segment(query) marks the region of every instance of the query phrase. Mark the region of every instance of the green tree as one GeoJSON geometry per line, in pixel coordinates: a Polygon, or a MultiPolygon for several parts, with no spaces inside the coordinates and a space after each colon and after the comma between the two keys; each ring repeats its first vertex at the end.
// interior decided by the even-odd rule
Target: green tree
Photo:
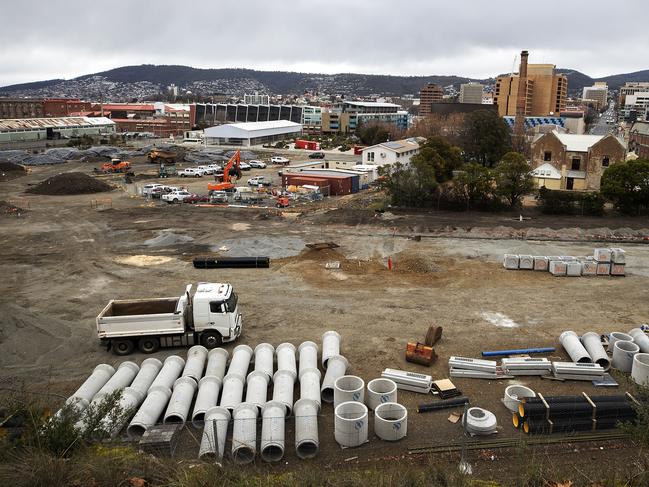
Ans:
{"type": "Polygon", "coordinates": [[[480,163],[484,166],[492,167],[511,149],[511,136],[510,129],[496,111],[492,110],[478,110],[468,114],[465,118],[460,137],[461,145],[464,151],[465,156],[468,160],[480,163]]]}
{"type": "Polygon", "coordinates": [[[419,153],[411,158],[411,164],[424,168],[429,166],[434,172],[435,178],[438,183],[444,182],[451,179],[454,171],[462,164],[461,151],[458,147],[453,146],[444,138],[440,136],[432,136],[425,143],[421,145],[419,153]]]}
{"type": "Polygon", "coordinates": [[[494,177],[496,184],[496,194],[506,200],[510,207],[514,207],[519,205],[523,196],[531,192],[534,186],[530,168],[525,158],[522,154],[514,152],[508,152],[494,168],[494,177]]]}
{"type": "Polygon", "coordinates": [[[600,190],[603,195],[614,203],[617,209],[623,213],[632,214],[639,214],[644,210],[649,209],[649,160],[642,159],[638,159],[614,164],[607,168],[602,176],[600,190]]]}
{"type": "Polygon", "coordinates": [[[417,207],[422,207],[429,206],[433,200],[434,191],[438,186],[433,168],[424,164],[414,164],[407,166],[397,162],[396,164],[388,166],[384,166],[379,169],[379,173],[381,177],[381,187],[389,193],[392,204],[396,206],[417,207]]]}
{"type": "Polygon", "coordinates": [[[491,169],[485,167],[479,164],[473,163],[464,166],[463,171],[457,176],[456,181],[467,203],[467,209],[479,202],[484,202],[492,199],[495,187],[494,182],[494,177],[491,169]]]}

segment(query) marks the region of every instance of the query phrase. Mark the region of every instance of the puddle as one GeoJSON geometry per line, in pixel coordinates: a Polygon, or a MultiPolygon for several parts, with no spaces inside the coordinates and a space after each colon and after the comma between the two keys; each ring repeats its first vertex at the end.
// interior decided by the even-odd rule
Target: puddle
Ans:
{"type": "Polygon", "coordinates": [[[258,236],[256,237],[236,238],[224,240],[211,247],[211,251],[215,252],[219,252],[221,247],[225,247],[229,249],[228,254],[231,256],[266,256],[272,258],[282,258],[296,256],[305,249],[305,244],[304,240],[295,237],[275,236],[258,236]]]}

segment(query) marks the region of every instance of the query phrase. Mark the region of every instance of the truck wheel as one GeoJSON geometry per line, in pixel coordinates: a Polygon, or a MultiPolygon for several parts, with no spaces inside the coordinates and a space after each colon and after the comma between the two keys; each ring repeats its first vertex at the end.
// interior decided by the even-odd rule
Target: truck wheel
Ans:
{"type": "Polygon", "coordinates": [[[118,340],[113,340],[112,345],[113,353],[120,356],[128,355],[134,351],[134,344],[131,340],[123,339],[118,340]]]}
{"type": "Polygon", "coordinates": [[[141,352],[149,354],[150,353],[154,353],[159,350],[160,346],[159,340],[155,337],[144,337],[139,339],[138,344],[138,348],[141,352]]]}
{"type": "Polygon", "coordinates": [[[210,331],[204,332],[201,336],[200,341],[203,346],[208,349],[212,349],[222,345],[222,336],[217,332],[210,331]]]}

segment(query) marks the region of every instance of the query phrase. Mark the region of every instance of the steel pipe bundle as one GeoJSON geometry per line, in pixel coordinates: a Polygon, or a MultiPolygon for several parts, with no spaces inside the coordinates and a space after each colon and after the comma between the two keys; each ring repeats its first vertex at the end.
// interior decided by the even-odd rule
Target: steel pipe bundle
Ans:
{"type": "Polygon", "coordinates": [[[228,373],[223,380],[221,400],[219,406],[226,408],[232,412],[237,405],[242,404],[244,384],[244,377],[235,373],[228,373]]]}
{"type": "Polygon", "coordinates": [[[321,359],[323,368],[328,368],[328,362],[330,357],[336,356],[340,356],[341,336],[335,331],[331,330],[324,333],[322,337],[323,342],[322,355],[321,359]]]}
{"type": "Polygon", "coordinates": [[[269,462],[276,462],[281,460],[284,454],[285,444],[285,418],[286,410],[284,404],[276,401],[270,401],[263,406],[262,413],[262,427],[260,447],[262,460],[269,462]]]}
{"type": "Polygon", "coordinates": [[[346,358],[341,355],[335,355],[328,358],[327,363],[327,369],[321,387],[321,396],[323,401],[330,403],[334,402],[334,383],[337,378],[344,375],[349,365],[349,363],[346,358]]]}
{"type": "Polygon", "coordinates": [[[420,413],[429,412],[438,410],[451,408],[463,406],[470,402],[468,398],[463,396],[463,397],[454,398],[440,401],[433,403],[423,404],[417,405],[417,412],[420,413]]]}
{"type": "Polygon", "coordinates": [[[163,366],[162,362],[156,358],[151,357],[144,360],[141,365],[138,373],[131,383],[130,388],[139,392],[144,396],[146,396],[148,390],[156,378],[163,366]]]}
{"type": "Polygon", "coordinates": [[[134,417],[131,421],[127,429],[128,436],[133,439],[141,437],[147,429],[157,423],[163,411],[167,405],[172,394],[171,388],[161,385],[155,385],[149,388],[147,396],[134,417]]]}
{"type": "Polygon", "coordinates": [[[634,356],[640,351],[638,345],[633,342],[619,340],[614,343],[612,359],[612,367],[625,373],[630,373],[632,369],[634,356]]]}
{"type": "Polygon", "coordinates": [[[235,463],[240,464],[247,464],[253,462],[256,452],[256,431],[258,408],[254,405],[241,403],[234,409],[233,414],[232,453],[232,457],[235,463]]]}
{"type": "Polygon", "coordinates": [[[384,378],[378,378],[370,381],[367,385],[367,405],[370,410],[375,410],[380,404],[389,403],[397,403],[397,384],[392,380],[384,378]]]}
{"type": "Polygon", "coordinates": [[[164,387],[171,390],[176,379],[180,377],[185,365],[185,360],[178,356],[173,355],[166,358],[160,371],[150,387],[150,389],[157,387],[164,387]]]}
{"type": "Polygon", "coordinates": [[[247,345],[242,344],[235,347],[227,373],[227,375],[234,374],[244,378],[247,376],[248,370],[253,354],[253,350],[247,345]]]}
{"type": "Polygon", "coordinates": [[[196,383],[202,378],[208,353],[207,349],[201,345],[195,345],[188,350],[186,363],[182,373],[182,377],[192,377],[196,383]]]}
{"type": "Polygon", "coordinates": [[[198,392],[192,414],[192,422],[195,427],[199,427],[204,423],[206,412],[210,409],[217,406],[218,402],[218,398],[222,385],[222,381],[219,377],[206,375],[198,382],[198,392]]]}
{"type": "Polygon", "coordinates": [[[247,403],[256,405],[260,410],[267,401],[267,394],[269,379],[267,373],[257,370],[253,370],[247,377],[247,385],[245,402],[247,403]]]}
{"type": "Polygon", "coordinates": [[[299,376],[301,376],[304,370],[313,369],[318,367],[317,362],[318,347],[317,344],[311,341],[305,341],[298,346],[299,364],[299,376]]]}
{"type": "Polygon", "coordinates": [[[364,380],[359,377],[350,375],[345,375],[336,379],[334,383],[334,408],[344,402],[353,401],[364,402],[364,394],[365,384],[364,380]]]}
{"type": "Polygon", "coordinates": [[[602,367],[607,372],[610,368],[610,361],[606,352],[601,342],[600,335],[593,332],[587,332],[580,338],[584,347],[594,363],[596,363],[602,367]]]}
{"type": "Polygon", "coordinates": [[[293,372],[289,370],[279,370],[274,374],[273,385],[273,392],[272,401],[279,402],[285,405],[286,411],[286,417],[290,416],[293,406],[293,398],[294,392],[295,376],[293,372]]]}
{"type": "Polygon", "coordinates": [[[640,352],[645,353],[649,353],[649,338],[646,333],[639,328],[635,328],[630,330],[628,334],[632,337],[634,342],[639,346],[640,352]]]}
{"type": "Polygon", "coordinates": [[[634,340],[632,336],[628,334],[620,332],[613,332],[609,336],[608,352],[614,352],[614,346],[617,341],[628,341],[633,342],[634,340]]]}
{"type": "Polygon", "coordinates": [[[316,368],[304,369],[300,368],[300,399],[310,399],[317,403],[318,411],[321,407],[321,397],[320,386],[321,372],[316,368]]]}
{"type": "Polygon", "coordinates": [[[589,363],[593,361],[587,351],[582,344],[577,334],[573,331],[565,331],[560,336],[560,342],[570,357],[573,362],[580,363],[589,363]]]}
{"type": "Polygon", "coordinates": [[[278,346],[276,350],[277,362],[277,366],[278,370],[286,370],[290,371],[293,375],[296,380],[297,378],[296,353],[296,349],[294,345],[290,343],[283,343],[278,346]]]}
{"type": "Polygon", "coordinates": [[[164,417],[163,423],[179,423],[183,424],[186,422],[193,398],[197,388],[197,383],[192,377],[186,376],[178,378],[174,383],[174,387],[164,417]]]}
{"type": "Polygon", "coordinates": [[[268,376],[268,380],[272,381],[274,370],[274,357],[275,349],[270,343],[261,343],[254,348],[254,359],[255,371],[259,371],[264,373],[268,376]]]}
{"type": "Polygon", "coordinates": [[[205,376],[211,376],[216,377],[222,381],[225,375],[226,367],[229,354],[224,348],[214,348],[208,352],[207,359],[207,364],[205,372],[205,376]]]}
{"type": "Polygon", "coordinates": [[[379,404],[375,410],[374,432],[380,438],[386,441],[397,441],[403,438],[407,435],[407,427],[408,413],[406,408],[400,404],[392,402],[379,404]]]}
{"type": "Polygon", "coordinates": [[[217,258],[209,257],[198,257],[193,259],[193,264],[195,268],[200,269],[223,268],[269,268],[270,262],[270,257],[221,257],[217,258]]]}
{"type": "Polygon", "coordinates": [[[639,385],[649,386],[649,353],[639,353],[634,356],[632,369],[631,374],[632,379],[639,385]]]}
{"type": "Polygon", "coordinates": [[[207,410],[205,414],[205,422],[199,452],[199,459],[205,461],[215,460],[220,463],[224,455],[228,426],[231,416],[228,410],[219,406],[215,406],[207,410]]]}
{"type": "Polygon", "coordinates": [[[301,459],[315,458],[319,451],[318,414],[320,407],[313,399],[301,398],[294,404],[295,426],[295,443],[296,455],[301,459]]]}
{"type": "Polygon", "coordinates": [[[356,447],[368,441],[368,408],[362,403],[354,401],[341,403],[335,408],[334,415],[334,434],[336,442],[343,447],[356,447]]]}

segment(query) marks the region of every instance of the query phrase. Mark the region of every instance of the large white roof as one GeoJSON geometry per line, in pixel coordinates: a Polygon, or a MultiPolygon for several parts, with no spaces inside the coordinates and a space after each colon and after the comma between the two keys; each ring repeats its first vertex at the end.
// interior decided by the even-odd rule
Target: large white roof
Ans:
{"type": "Polygon", "coordinates": [[[22,119],[6,119],[0,120],[0,131],[10,131],[41,130],[49,128],[72,128],[70,129],[92,126],[114,126],[116,122],[104,117],[60,117],[58,118],[44,118],[22,119]]]}
{"type": "Polygon", "coordinates": [[[345,101],[346,104],[352,105],[373,108],[394,108],[396,107],[401,108],[401,106],[397,104],[384,102],[376,102],[354,101],[345,101]]]}
{"type": "Polygon", "coordinates": [[[235,123],[206,128],[204,132],[206,137],[211,138],[250,138],[284,134],[285,133],[298,133],[302,131],[302,126],[301,124],[285,120],[279,120],[277,121],[249,122],[235,123]]]}
{"type": "Polygon", "coordinates": [[[604,136],[598,135],[585,135],[573,134],[559,133],[555,131],[554,134],[561,142],[565,146],[567,151],[576,152],[588,152],[588,149],[604,138],[604,136]]]}

